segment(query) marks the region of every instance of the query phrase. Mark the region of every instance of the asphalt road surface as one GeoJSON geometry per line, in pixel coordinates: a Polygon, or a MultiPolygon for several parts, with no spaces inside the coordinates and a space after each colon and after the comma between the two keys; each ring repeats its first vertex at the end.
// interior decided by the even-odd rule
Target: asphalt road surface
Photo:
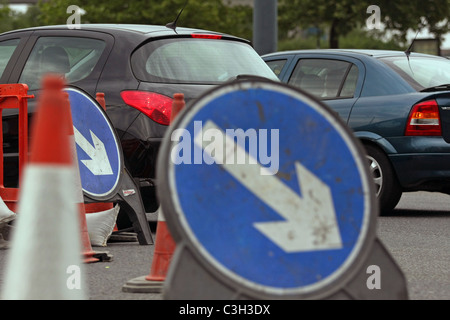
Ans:
{"type": "Polygon", "coordinates": [[[450,196],[437,193],[416,192],[404,194],[393,215],[379,218],[377,228],[379,237],[401,268],[407,279],[409,296],[412,300],[450,300],[450,196]]]}
{"type": "MultiPolygon", "coordinates": [[[[450,271],[448,267],[450,262],[450,196],[434,193],[418,192],[404,195],[393,214],[389,216],[383,216],[378,219],[377,230],[378,237],[401,268],[407,280],[409,300],[450,300],[450,271]]],[[[133,293],[123,292],[122,288],[128,281],[137,277],[149,275],[153,256],[154,245],[140,245],[136,242],[108,243],[108,247],[94,247],[94,251],[107,251],[112,257],[112,261],[103,261],[84,265],[88,284],[88,295],[90,300],[161,300],[163,295],[156,293],[133,293]]],[[[9,250],[0,250],[0,271],[3,271],[5,263],[9,250]]],[[[3,283],[2,277],[0,277],[0,290],[3,283]]],[[[27,261],[32,267],[33,261],[27,261]]]]}

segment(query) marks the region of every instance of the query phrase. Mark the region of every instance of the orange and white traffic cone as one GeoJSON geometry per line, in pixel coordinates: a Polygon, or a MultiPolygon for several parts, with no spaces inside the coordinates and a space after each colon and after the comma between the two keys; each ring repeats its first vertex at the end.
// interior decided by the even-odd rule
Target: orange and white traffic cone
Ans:
{"type": "Polygon", "coordinates": [[[152,261],[151,271],[145,278],[144,280],[158,282],[155,284],[161,284],[165,280],[172,256],[175,250],[176,245],[168,229],[162,210],[160,209],[158,215],[158,219],[156,239],[154,253],[152,261]]]}
{"type": "Polygon", "coordinates": [[[57,76],[47,75],[43,80],[43,89],[38,101],[38,106],[32,123],[30,157],[25,169],[21,184],[15,231],[12,236],[11,247],[6,264],[2,294],[3,299],[51,300],[70,299],[85,299],[87,291],[84,282],[83,262],[80,253],[82,244],[79,225],[79,209],[76,203],[77,191],[73,181],[76,173],[68,134],[67,121],[60,121],[70,116],[70,110],[64,107],[66,97],[62,91],[65,82],[57,76]]]}
{"type": "MultiPolygon", "coordinates": [[[[150,273],[146,276],[143,276],[129,280],[121,289],[125,292],[158,293],[162,292],[163,287],[173,254],[177,245],[169,232],[161,206],[159,209],[154,252],[152,262],[150,273]]],[[[174,93],[174,100],[172,104],[171,121],[172,122],[178,114],[185,106],[184,94],[180,93],[174,93]]]]}
{"type": "Polygon", "coordinates": [[[155,243],[155,247],[150,272],[147,276],[142,276],[129,280],[122,288],[123,292],[146,293],[158,293],[162,292],[165,280],[176,245],[169,231],[161,208],[159,208],[158,219],[155,243]]]}
{"type": "Polygon", "coordinates": [[[171,117],[170,116],[171,123],[173,122],[175,118],[178,114],[185,106],[184,94],[180,93],[175,93],[173,97],[174,99],[172,104],[171,117]]]}

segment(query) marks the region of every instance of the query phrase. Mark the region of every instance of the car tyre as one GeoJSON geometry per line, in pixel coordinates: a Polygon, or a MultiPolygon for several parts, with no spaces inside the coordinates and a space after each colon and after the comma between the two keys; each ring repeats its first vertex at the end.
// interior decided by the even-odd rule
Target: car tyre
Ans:
{"type": "Polygon", "coordinates": [[[395,208],[401,198],[402,192],[401,187],[396,177],[396,175],[385,153],[375,146],[369,145],[365,145],[370,172],[372,175],[374,180],[377,199],[379,200],[379,205],[380,215],[387,215],[395,208]]]}

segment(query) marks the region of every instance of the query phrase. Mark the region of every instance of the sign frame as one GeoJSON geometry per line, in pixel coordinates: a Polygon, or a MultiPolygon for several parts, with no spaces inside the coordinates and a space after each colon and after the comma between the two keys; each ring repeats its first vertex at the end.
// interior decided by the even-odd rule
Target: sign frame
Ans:
{"type": "MultiPolygon", "coordinates": [[[[125,211],[137,235],[138,240],[141,245],[149,245],[154,243],[138,184],[133,178],[124,164],[123,152],[120,140],[115,129],[110,120],[105,110],[100,105],[97,100],[93,99],[86,91],[72,85],[66,85],[62,91],[70,91],[75,93],[81,95],[91,103],[93,108],[96,108],[95,112],[99,112],[105,120],[106,124],[110,130],[117,148],[118,166],[117,178],[114,186],[102,194],[97,194],[85,189],[82,182],[82,186],[85,203],[106,202],[118,202],[125,211]]],[[[84,165],[80,161],[77,154],[78,166],[80,167],[84,165]]],[[[71,113],[73,110],[72,103],[70,103],[71,113]]],[[[77,144],[76,148],[80,147],[77,144]]]]}

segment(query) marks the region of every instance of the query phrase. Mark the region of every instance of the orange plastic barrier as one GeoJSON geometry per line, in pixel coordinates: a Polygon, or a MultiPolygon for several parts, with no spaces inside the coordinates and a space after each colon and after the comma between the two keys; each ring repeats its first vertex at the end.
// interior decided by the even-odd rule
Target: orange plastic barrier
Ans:
{"type": "MultiPolygon", "coordinates": [[[[0,84],[0,118],[3,118],[3,109],[19,109],[18,121],[19,157],[19,183],[24,165],[28,160],[28,99],[34,98],[34,95],[28,95],[28,86],[25,84],[0,84]]],[[[8,207],[15,212],[18,199],[18,194],[19,188],[8,188],[4,186],[4,165],[3,142],[3,120],[0,123],[0,154],[1,158],[0,165],[0,196],[8,207]]]]}

